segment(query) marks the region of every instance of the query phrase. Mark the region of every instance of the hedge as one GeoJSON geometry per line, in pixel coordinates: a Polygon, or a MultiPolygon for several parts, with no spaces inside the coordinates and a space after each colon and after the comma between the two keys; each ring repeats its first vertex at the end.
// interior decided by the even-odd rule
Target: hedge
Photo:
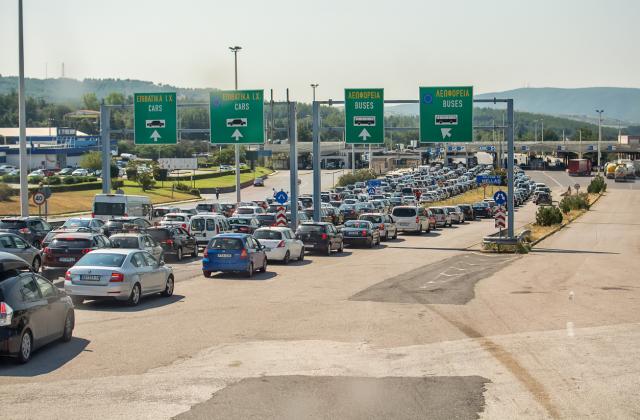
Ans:
{"type": "MultiPolygon", "coordinates": [[[[193,180],[198,180],[215,178],[224,176],[229,175],[235,174],[235,171],[225,171],[223,172],[214,172],[197,174],[193,176],[193,180]]],[[[188,176],[170,177],[166,180],[173,181],[188,181],[192,179],[191,175],[186,175],[188,176]]],[[[251,169],[241,169],[240,173],[245,173],[252,172],[251,169]]]]}

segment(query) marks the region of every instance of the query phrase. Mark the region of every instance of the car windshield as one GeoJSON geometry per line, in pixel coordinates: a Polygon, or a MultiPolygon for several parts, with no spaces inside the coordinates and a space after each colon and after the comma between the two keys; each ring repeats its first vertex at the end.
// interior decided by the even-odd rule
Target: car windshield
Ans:
{"type": "Polygon", "coordinates": [[[353,220],[351,221],[347,221],[344,225],[345,229],[346,228],[369,229],[371,226],[369,222],[360,220],[360,221],[353,220]]]}
{"type": "Polygon", "coordinates": [[[115,245],[120,248],[135,249],[139,247],[139,241],[137,237],[110,237],[111,242],[115,245]]]}
{"type": "Polygon", "coordinates": [[[102,253],[90,253],[83,256],[75,265],[75,267],[84,267],[88,266],[105,267],[121,267],[127,255],[122,254],[102,253]]]}
{"type": "Polygon", "coordinates": [[[217,238],[212,239],[209,245],[210,250],[211,249],[238,250],[243,249],[243,241],[239,238],[219,237],[215,237],[217,238]]]}
{"type": "Polygon", "coordinates": [[[73,228],[80,227],[89,227],[90,225],[90,220],[88,219],[68,219],[63,225],[63,227],[69,227],[73,228]]]}
{"type": "Polygon", "coordinates": [[[278,231],[270,230],[265,230],[257,230],[254,235],[254,237],[258,239],[269,240],[281,240],[282,238],[282,233],[278,231]]]}
{"type": "Polygon", "coordinates": [[[26,222],[21,220],[13,220],[5,219],[0,221],[0,229],[18,229],[25,228],[26,226],[26,222]]]}
{"type": "Polygon", "coordinates": [[[243,225],[250,225],[250,219],[246,218],[230,218],[229,221],[230,224],[243,225]]]}
{"type": "Polygon", "coordinates": [[[400,207],[401,208],[396,207],[398,208],[394,208],[392,214],[397,217],[415,217],[416,215],[416,209],[414,208],[400,207]]]}

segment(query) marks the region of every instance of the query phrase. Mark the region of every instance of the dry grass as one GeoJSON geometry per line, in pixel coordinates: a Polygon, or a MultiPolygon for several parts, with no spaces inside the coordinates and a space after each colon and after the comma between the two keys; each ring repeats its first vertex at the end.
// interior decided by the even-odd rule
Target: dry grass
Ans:
{"type": "Polygon", "coordinates": [[[492,198],[494,193],[501,188],[498,186],[488,186],[486,189],[486,196],[482,187],[473,189],[455,197],[440,201],[426,204],[427,207],[444,206],[448,206],[462,204],[472,204],[481,201],[485,198],[492,198]]]}

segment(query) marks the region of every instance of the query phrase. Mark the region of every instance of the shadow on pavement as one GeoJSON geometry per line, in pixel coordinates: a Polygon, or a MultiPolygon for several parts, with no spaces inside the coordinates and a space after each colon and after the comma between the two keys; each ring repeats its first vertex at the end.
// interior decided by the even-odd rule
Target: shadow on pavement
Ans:
{"type": "Polygon", "coordinates": [[[112,299],[103,299],[86,301],[81,305],[76,305],[75,309],[78,311],[84,311],[123,312],[137,312],[165,306],[176,303],[183,299],[186,296],[175,294],[170,297],[165,297],[158,295],[144,296],[137,306],[128,306],[126,302],[119,301],[112,299]]]}
{"type": "Polygon", "coordinates": [[[404,249],[428,250],[447,251],[459,251],[472,252],[476,252],[476,250],[472,249],[463,248],[449,247],[450,248],[444,247],[433,247],[405,246],[389,246],[389,248],[404,249]]]}
{"type": "Polygon", "coordinates": [[[265,273],[254,273],[251,278],[246,277],[244,273],[219,273],[215,274],[209,279],[204,279],[207,280],[213,279],[218,280],[227,280],[234,281],[232,280],[253,281],[263,281],[272,279],[276,277],[277,273],[269,271],[265,273]]]}
{"type": "Polygon", "coordinates": [[[599,251],[578,250],[564,249],[542,248],[534,248],[530,252],[537,253],[551,253],[582,254],[593,254],[616,255],[621,254],[617,252],[599,251]]]}
{"type": "Polygon", "coordinates": [[[58,369],[73,359],[83,351],[90,351],[85,349],[89,343],[87,339],[73,337],[70,342],[66,343],[59,341],[53,342],[39,349],[33,353],[32,358],[28,363],[23,365],[17,364],[15,360],[8,357],[0,358],[0,376],[32,377],[49,373],[58,369]]]}

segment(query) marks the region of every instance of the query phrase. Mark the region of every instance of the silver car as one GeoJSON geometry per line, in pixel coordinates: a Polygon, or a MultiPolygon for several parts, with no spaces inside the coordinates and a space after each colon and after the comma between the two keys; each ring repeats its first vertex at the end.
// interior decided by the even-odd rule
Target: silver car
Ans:
{"type": "Polygon", "coordinates": [[[456,206],[447,206],[446,209],[451,216],[452,222],[455,221],[457,224],[464,223],[465,219],[464,214],[460,208],[456,206]]]}
{"type": "Polygon", "coordinates": [[[20,257],[33,267],[34,272],[38,272],[41,268],[42,262],[41,250],[33,246],[17,235],[10,233],[4,233],[0,232],[0,252],[6,252],[20,257]]]}
{"type": "Polygon", "coordinates": [[[157,261],[164,261],[164,252],[162,247],[151,235],[144,233],[120,233],[109,236],[109,239],[115,248],[134,249],[145,250],[151,254],[157,261]]]}
{"type": "Polygon", "coordinates": [[[166,297],[172,296],[174,289],[174,275],[172,269],[155,259],[152,255],[145,251],[136,249],[101,249],[90,252],[84,256],[72,267],[65,273],[64,289],[76,305],[81,305],[86,299],[114,298],[120,301],[125,301],[130,305],[134,306],[138,304],[142,296],[159,293],[166,297]]]}

